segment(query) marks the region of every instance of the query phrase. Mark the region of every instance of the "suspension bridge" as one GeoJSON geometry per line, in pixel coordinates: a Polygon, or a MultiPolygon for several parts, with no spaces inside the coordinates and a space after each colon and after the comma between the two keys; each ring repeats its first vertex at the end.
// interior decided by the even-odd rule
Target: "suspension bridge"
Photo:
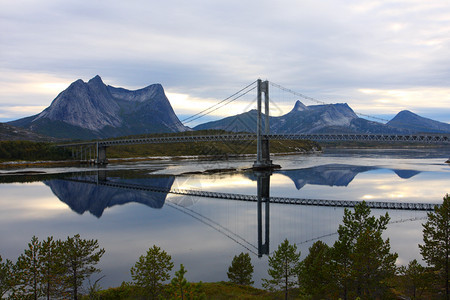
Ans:
{"type": "MultiPolygon", "coordinates": [[[[167,136],[140,138],[105,140],[65,144],[59,146],[72,149],[72,153],[74,157],[78,157],[83,161],[94,161],[98,164],[107,164],[107,148],[112,146],[146,144],[175,143],[189,143],[218,141],[222,142],[245,141],[257,141],[257,158],[253,166],[255,168],[269,168],[273,167],[270,157],[270,153],[269,144],[271,140],[309,140],[321,142],[342,141],[364,141],[398,143],[398,142],[427,144],[450,145],[450,134],[435,134],[431,133],[409,134],[404,135],[398,134],[341,134],[337,133],[327,134],[270,134],[269,83],[269,81],[258,80],[214,105],[190,117],[182,120],[187,123],[209,114],[224,106],[229,104],[252,91],[255,89],[254,85],[256,82],[257,102],[256,133],[244,133],[213,135],[191,135],[167,136]],[[264,94],[264,114],[262,110],[263,96],[264,94]]],[[[297,96],[322,104],[326,103],[304,95],[283,87],[277,84],[270,83],[273,86],[297,96]]],[[[357,114],[376,119],[383,120],[382,119],[359,113],[357,114]]]]}

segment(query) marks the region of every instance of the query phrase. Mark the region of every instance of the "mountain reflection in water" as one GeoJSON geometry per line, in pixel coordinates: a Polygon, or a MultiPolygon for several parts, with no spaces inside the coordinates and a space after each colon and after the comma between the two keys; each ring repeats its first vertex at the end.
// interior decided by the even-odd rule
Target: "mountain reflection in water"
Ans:
{"type": "MultiPolygon", "coordinates": [[[[125,179],[118,177],[107,177],[106,174],[97,173],[97,174],[82,176],[76,176],[69,179],[58,179],[43,181],[60,200],[68,205],[71,209],[79,214],[83,214],[87,211],[100,219],[105,209],[118,205],[123,205],[129,203],[138,203],[143,204],[149,207],[158,209],[163,207],[169,190],[171,189],[175,180],[175,176],[154,176],[142,178],[125,179]],[[151,191],[139,189],[139,187],[152,187],[160,189],[160,191],[151,191]],[[101,185],[106,182],[113,183],[120,183],[120,186],[101,185]]],[[[335,186],[346,186],[360,173],[379,169],[378,167],[366,166],[358,166],[338,164],[330,164],[310,168],[291,170],[280,170],[275,172],[290,178],[295,185],[296,189],[299,190],[308,184],[312,185],[335,186]]],[[[420,173],[419,171],[407,170],[393,170],[400,178],[408,179],[420,173]]],[[[254,172],[246,172],[245,176],[253,181],[258,181],[258,175],[254,172]]]]}
{"type": "MultiPolygon", "coordinates": [[[[68,205],[71,209],[79,214],[82,214],[87,211],[100,219],[105,209],[117,205],[122,205],[133,202],[140,203],[152,208],[162,208],[168,193],[143,191],[127,189],[96,184],[98,181],[98,175],[91,176],[75,177],[71,179],[57,179],[44,182],[60,200],[68,205]]],[[[130,179],[108,178],[107,181],[119,181],[126,184],[141,186],[152,186],[170,189],[175,179],[174,175],[167,177],[146,178],[138,179],[130,179]]]]}
{"type": "MultiPolygon", "coordinates": [[[[294,183],[297,189],[299,190],[307,184],[333,186],[346,186],[360,173],[380,169],[379,167],[369,166],[358,166],[338,164],[328,164],[330,165],[325,165],[309,168],[293,170],[282,170],[275,172],[281,174],[282,174],[290,178],[294,183]]],[[[401,178],[408,179],[420,173],[419,171],[409,170],[391,170],[401,178]]]]}

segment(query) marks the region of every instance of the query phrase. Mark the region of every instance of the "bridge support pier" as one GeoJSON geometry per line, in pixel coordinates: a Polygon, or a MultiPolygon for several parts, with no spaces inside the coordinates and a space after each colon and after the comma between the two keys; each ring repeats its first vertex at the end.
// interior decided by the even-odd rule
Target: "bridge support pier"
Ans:
{"type": "Polygon", "coordinates": [[[107,181],[107,177],[106,170],[101,170],[97,171],[97,184],[102,182],[106,182],[107,181]]]}
{"type": "Polygon", "coordinates": [[[97,142],[97,158],[96,163],[99,165],[104,165],[108,164],[108,161],[106,155],[106,151],[107,147],[105,146],[100,146],[97,142]]]}

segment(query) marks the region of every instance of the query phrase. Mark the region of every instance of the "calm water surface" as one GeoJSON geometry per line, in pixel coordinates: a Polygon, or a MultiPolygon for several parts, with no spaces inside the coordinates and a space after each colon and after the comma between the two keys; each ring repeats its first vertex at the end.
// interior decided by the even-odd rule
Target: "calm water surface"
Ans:
{"type": "MultiPolygon", "coordinates": [[[[342,219],[344,208],[272,204],[267,208],[263,205],[259,225],[257,203],[169,194],[162,192],[147,191],[144,187],[158,187],[162,189],[180,189],[256,195],[257,175],[249,171],[215,174],[191,174],[193,172],[219,168],[243,168],[251,166],[253,159],[238,159],[229,161],[156,161],[115,165],[111,164],[106,169],[86,168],[31,170],[44,171],[54,175],[29,177],[25,184],[19,175],[1,176],[0,193],[0,255],[15,261],[34,234],[41,239],[51,236],[62,239],[78,233],[84,238],[97,239],[106,252],[99,265],[103,272],[92,279],[107,275],[100,283],[103,287],[118,286],[123,281],[131,281],[130,268],[149,247],[157,245],[172,255],[176,270],[182,262],[188,271],[186,277],[191,281],[216,281],[227,280],[226,273],[233,257],[241,252],[250,252],[255,269],[254,278],[256,286],[261,286],[261,278],[267,278],[267,252],[272,253],[285,238],[298,245],[304,258],[311,244],[319,238],[330,245],[337,239],[336,230],[342,219]]],[[[270,176],[270,196],[340,200],[441,203],[445,194],[450,192],[450,166],[444,163],[450,156],[449,148],[434,149],[386,150],[331,150],[319,155],[277,156],[272,159],[283,168],[270,176]]],[[[418,244],[422,242],[422,225],[427,212],[390,210],[391,222],[384,236],[390,238],[392,250],[399,254],[398,264],[404,264],[415,258],[420,259],[418,244]]],[[[385,214],[384,210],[372,210],[374,215],[385,214]]]]}

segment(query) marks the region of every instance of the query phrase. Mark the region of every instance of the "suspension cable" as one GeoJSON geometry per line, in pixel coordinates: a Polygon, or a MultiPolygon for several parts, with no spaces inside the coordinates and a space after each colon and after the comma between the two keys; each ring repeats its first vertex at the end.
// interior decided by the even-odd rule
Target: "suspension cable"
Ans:
{"type": "Polygon", "coordinates": [[[212,110],[207,113],[197,117],[185,123],[188,123],[193,121],[204,116],[213,112],[217,110],[226,105],[227,105],[240,98],[252,91],[256,89],[256,87],[253,87],[253,88],[249,90],[244,93],[239,95],[218,107],[212,110]]]}
{"type": "Polygon", "coordinates": [[[240,93],[244,91],[256,83],[256,81],[255,81],[243,88],[237,92],[219,102],[195,114],[180,121],[184,124],[185,124],[189,123],[202,117],[213,112],[222,107],[229,104],[230,103],[245,95],[256,88],[255,86],[251,89],[240,95],[239,95],[240,93]],[[228,101],[227,103],[223,104],[221,104],[225,102],[228,101]],[[232,98],[234,97],[236,98],[229,100],[232,98]],[[237,94],[239,96],[235,97],[237,94]]]}

